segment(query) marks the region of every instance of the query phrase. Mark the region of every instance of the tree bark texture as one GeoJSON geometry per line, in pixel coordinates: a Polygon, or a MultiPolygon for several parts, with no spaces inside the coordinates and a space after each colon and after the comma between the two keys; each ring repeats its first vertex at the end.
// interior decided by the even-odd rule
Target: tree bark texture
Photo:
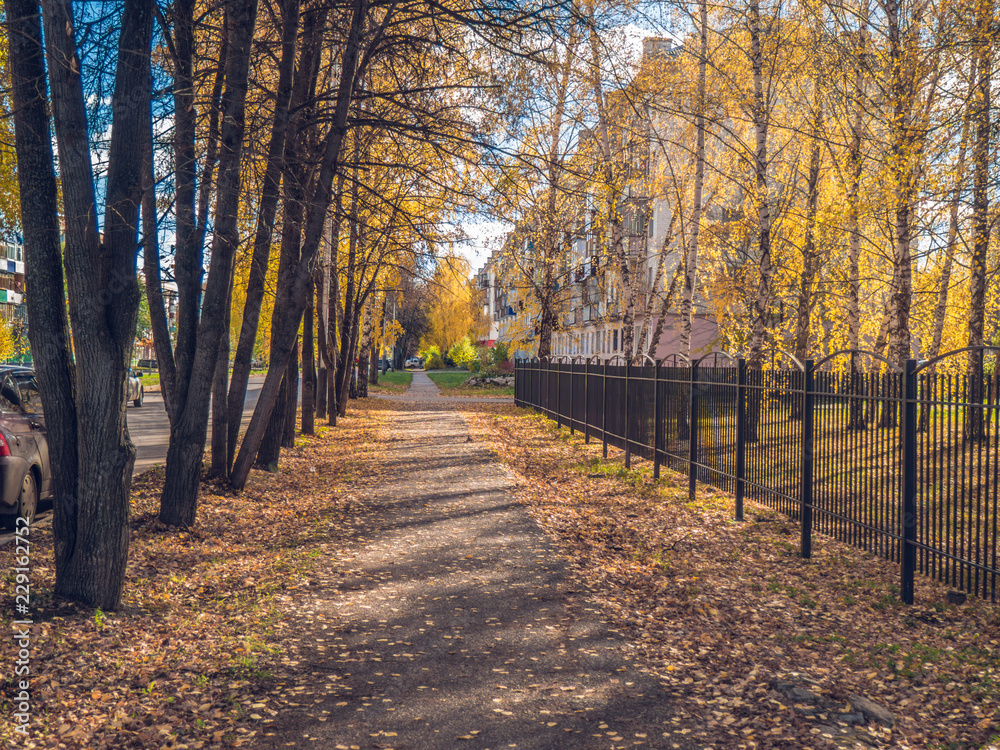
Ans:
{"type": "MultiPolygon", "coordinates": [[[[272,328],[272,337],[284,342],[284,348],[278,353],[283,365],[290,356],[305,305],[308,286],[330,203],[334,177],[339,168],[341,146],[348,127],[348,114],[358,80],[365,68],[359,64],[365,24],[369,11],[368,0],[354,0],[351,15],[351,25],[341,62],[339,83],[333,115],[308,208],[305,233],[299,266],[289,278],[280,279],[272,328]]],[[[251,457],[255,454],[263,431],[263,422],[273,408],[279,386],[278,374],[269,371],[231,476],[231,485],[238,490],[243,487],[249,473],[251,457]]],[[[378,44],[378,33],[366,40],[369,45],[378,44]]]]}
{"type": "MultiPolygon", "coordinates": [[[[973,231],[973,248],[970,273],[970,297],[967,347],[980,347],[984,345],[984,329],[986,314],[987,284],[987,260],[991,231],[989,211],[990,164],[990,151],[992,131],[991,111],[992,39],[995,26],[993,0],[978,0],[976,46],[979,74],[974,96],[972,119],[975,125],[975,138],[972,151],[973,185],[972,215],[973,231]]],[[[984,384],[983,371],[983,351],[969,352],[967,367],[970,403],[977,404],[983,401],[984,384]]],[[[967,410],[965,421],[965,434],[968,439],[980,440],[986,435],[983,407],[972,407],[967,410]]]]}
{"type": "Polygon", "coordinates": [[[178,388],[166,463],[166,479],[160,506],[160,519],[168,525],[189,526],[195,521],[203,451],[206,439],[210,392],[225,322],[225,310],[239,236],[237,217],[241,179],[240,165],[245,129],[245,114],[250,52],[257,11],[257,0],[228,0],[226,7],[229,52],[226,61],[225,89],[222,98],[222,119],[211,260],[189,378],[185,385],[179,371],[178,388]]]}
{"type": "Polygon", "coordinates": [[[302,393],[301,430],[303,434],[312,435],[316,432],[314,428],[316,409],[317,375],[316,367],[315,342],[313,333],[315,312],[315,290],[313,281],[310,285],[307,304],[304,315],[302,339],[302,393]]]}
{"type": "MultiPolygon", "coordinates": [[[[129,494],[135,450],[129,438],[125,418],[125,380],[135,329],[139,297],[135,273],[139,213],[145,172],[143,159],[149,126],[151,75],[149,63],[153,8],[151,0],[128,0],[124,3],[118,47],[112,108],[113,116],[104,199],[105,214],[103,238],[99,235],[96,220],[98,206],[91,163],[87,120],[71,4],[68,0],[51,0],[43,4],[53,114],[59,154],[65,228],[64,258],[76,370],[76,433],[62,449],[76,452],[76,496],[58,498],[57,525],[56,594],[109,610],[117,607],[123,590],[129,539],[129,494]]],[[[62,371],[63,353],[42,354],[43,384],[62,371]]],[[[63,289],[39,290],[41,298],[60,299],[63,289]]]]}
{"type": "Polygon", "coordinates": [[[692,202],[691,228],[688,234],[688,243],[684,257],[684,280],[680,308],[680,348],[682,353],[691,358],[692,305],[696,279],[698,259],[698,245],[703,207],[702,202],[705,163],[706,95],[708,44],[708,19],[707,0],[700,0],[699,5],[699,65],[697,99],[695,169],[692,202]]]}
{"type": "MultiPolygon", "coordinates": [[[[227,466],[231,468],[235,453],[259,325],[260,314],[265,292],[265,282],[278,203],[286,138],[290,117],[289,111],[294,90],[300,93],[295,104],[300,108],[308,94],[304,85],[303,67],[312,68],[311,58],[316,45],[316,33],[312,28],[306,32],[308,40],[303,46],[298,77],[294,76],[300,0],[285,0],[283,5],[281,58],[275,105],[262,189],[251,255],[251,264],[247,284],[246,298],[227,399],[229,420],[227,466]],[[293,85],[293,80],[303,82],[297,86],[293,85]]],[[[307,23],[311,22],[315,14],[306,14],[307,23]]]]}
{"type": "Polygon", "coordinates": [[[30,322],[29,333],[37,377],[44,404],[49,442],[49,456],[54,485],[53,523],[57,576],[75,558],[77,550],[77,520],[80,509],[80,495],[78,484],[77,423],[75,374],[71,351],[60,243],[59,211],[48,107],[47,84],[38,0],[4,0],[14,112],[15,149],[18,161],[17,176],[20,194],[25,265],[26,303],[30,322]]]}

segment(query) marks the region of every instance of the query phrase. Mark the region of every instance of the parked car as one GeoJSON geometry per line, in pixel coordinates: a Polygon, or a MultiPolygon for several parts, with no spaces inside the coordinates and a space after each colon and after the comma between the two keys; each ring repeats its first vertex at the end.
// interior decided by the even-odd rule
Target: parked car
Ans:
{"type": "Polygon", "coordinates": [[[28,367],[0,367],[0,518],[6,528],[12,530],[16,528],[18,518],[23,518],[30,522],[35,516],[39,500],[52,497],[52,482],[43,409],[33,371],[28,367]]]}
{"type": "Polygon", "coordinates": [[[405,361],[405,368],[409,369],[412,368],[421,368],[421,362],[419,358],[415,357],[411,357],[405,361]]]}
{"type": "Polygon", "coordinates": [[[141,374],[130,368],[127,374],[126,381],[126,401],[131,401],[135,407],[141,407],[143,402],[144,394],[144,389],[141,380],[141,374]]]}

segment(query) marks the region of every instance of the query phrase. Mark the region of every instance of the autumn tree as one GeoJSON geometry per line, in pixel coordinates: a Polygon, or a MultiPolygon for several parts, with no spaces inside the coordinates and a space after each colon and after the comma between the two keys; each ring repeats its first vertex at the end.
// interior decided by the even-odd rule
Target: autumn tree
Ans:
{"type": "Polygon", "coordinates": [[[125,423],[125,377],[134,338],[139,294],[135,274],[142,181],[142,154],[151,126],[150,102],[151,88],[150,53],[154,7],[151,0],[125,0],[113,36],[115,66],[111,129],[104,189],[96,190],[78,39],[83,32],[70,1],[48,0],[41,4],[22,0],[5,1],[13,89],[15,134],[25,247],[28,309],[35,366],[44,403],[57,501],[54,506],[56,593],[92,606],[116,609],[123,590],[128,552],[130,483],[135,454],[125,423]],[[55,163],[46,94],[51,91],[62,200],[57,199],[55,163]],[[59,215],[64,219],[65,243],[60,247],[59,215]],[[103,226],[97,223],[103,207],[103,226]]]}

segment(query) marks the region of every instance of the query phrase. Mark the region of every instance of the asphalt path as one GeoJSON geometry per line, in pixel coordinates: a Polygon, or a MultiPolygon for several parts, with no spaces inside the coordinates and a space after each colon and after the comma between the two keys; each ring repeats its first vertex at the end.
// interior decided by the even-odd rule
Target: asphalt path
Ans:
{"type": "MultiPolygon", "coordinates": [[[[136,459],[133,472],[133,477],[165,463],[169,436],[169,423],[160,392],[146,392],[142,407],[127,406],[127,421],[130,437],[136,448],[136,459]]],[[[265,376],[255,376],[250,378],[245,399],[242,423],[243,429],[247,426],[258,398],[265,376]]],[[[35,523],[40,526],[51,523],[52,500],[41,501],[35,523]]],[[[0,546],[4,545],[14,538],[12,533],[0,533],[0,546]]]]}
{"type": "Polygon", "coordinates": [[[439,390],[424,373],[417,372],[407,393],[387,410],[390,421],[381,434],[392,446],[376,462],[358,467],[358,479],[345,490],[366,525],[358,543],[329,556],[285,607],[282,667],[267,703],[274,719],[250,746],[258,750],[377,748],[403,750],[501,750],[605,750],[609,748],[701,748],[671,728],[674,709],[658,678],[633,661],[637,650],[609,623],[548,537],[513,495],[518,480],[486,446],[474,440],[456,405],[438,399],[439,390]]]}

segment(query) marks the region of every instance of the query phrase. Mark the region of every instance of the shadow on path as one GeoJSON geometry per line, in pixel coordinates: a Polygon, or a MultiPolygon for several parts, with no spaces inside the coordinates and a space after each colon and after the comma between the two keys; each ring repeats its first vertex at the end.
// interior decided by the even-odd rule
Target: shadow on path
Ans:
{"type": "Polygon", "coordinates": [[[682,735],[667,737],[673,715],[656,679],[630,664],[628,643],[607,627],[599,612],[575,586],[545,535],[511,495],[512,482],[486,449],[469,441],[465,424],[455,412],[410,411],[400,403],[389,428],[395,435],[389,460],[378,480],[359,488],[359,502],[376,508],[368,542],[351,559],[333,567],[322,585],[313,589],[297,613],[301,641],[280,680],[296,683],[297,700],[280,707],[274,724],[258,734],[258,747],[439,749],[689,747],[682,735]]]}

